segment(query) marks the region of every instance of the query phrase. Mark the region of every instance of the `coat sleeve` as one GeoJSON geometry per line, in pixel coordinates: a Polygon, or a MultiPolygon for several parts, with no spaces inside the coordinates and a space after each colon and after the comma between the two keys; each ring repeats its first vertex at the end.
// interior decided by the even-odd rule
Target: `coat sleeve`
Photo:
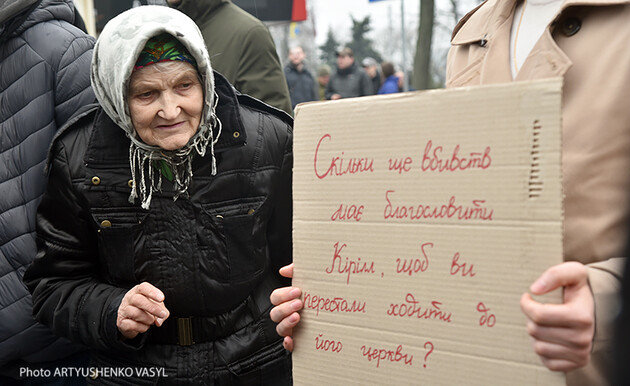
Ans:
{"type": "Polygon", "coordinates": [[[610,349],[612,345],[615,330],[614,326],[621,307],[621,300],[620,298],[623,270],[626,258],[613,258],[604,261],[587,265],[589,282],[595,301],[595,330],[593,350],[595,356],[598,351],[610,349]]]}
{"type": "MultiPolygon", "coordinates": [[[[292,129],[288,124],[286,128],[288,134],[284,147],[284,151],[279,180],[276,185],[274,203],[271,214],[267,234],[271,263],[271,271],[276,274],[280,268],[292,262],[292,192],[293,144],[292,129]]],[[[284,285],[290,285],[290,280],[285,280],[284,285]]]]}
{"type": "MultiPolygon", "coordinates": [[[[106,284],[99,279],[98,254],[95,227],[91,223],[85,199],[74,189],[68,159],[69,153],[58,141],[53,149],[54,155],[51,161],[48,186],[39,208],[37,218],[37,239],[38,249],[36,258],[24,275],[24,281],[33,296],[33,312],[37,320],[51,327],[56,334],[68,338],[73,342],[82,343],[94,349],[132,349],[136,347],[120,340],[116,323],[117,311],[126,290],[106,284]]],[[[76,143],[81,141],[73,138],[76,143]]]]}
{"type": "Polygon", "coordinates": [[[258,25],[247,32],[243,44],[248,49],[242,50],[245,54],[241,56],[238,68],[238,75],[234,83],[235,88],[241,92],[255,97],[267,103],[292,115],[291,103],[286,80],[276,52],[276,48],[270,33],[264,25],[258,25]]]}
{"type": "Polygon", "coordinates": [[[90,67],[94,42],[94,38],[88,35],[77,35],[69,44],[67,48],[61,55],[57,67],[54,90],[55,96],[55,118],[57,127],[60,127],[80,108],[96,101],[94,94],[91,87],[90,76],[90,67]]]}

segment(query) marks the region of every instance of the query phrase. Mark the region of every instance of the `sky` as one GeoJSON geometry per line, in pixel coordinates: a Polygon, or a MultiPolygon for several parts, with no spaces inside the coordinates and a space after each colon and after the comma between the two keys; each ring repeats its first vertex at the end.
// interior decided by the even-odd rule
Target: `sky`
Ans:
{"type": "Polygon", "coordinates": [[[419,13],[419,0],[384,0],[373,2],[366,0],[307,0],[308,4],[312,5],[315,18],[316,34],[316,41],[319,46],[325,42],[327,32],[330,27],[341,40],[346,40],[350,38],[351,16],[361,21],[365,16],[371,16],[371,23],[375,31],[381,29],[389,28],[389,13],[391,8],[392,21],[400,29],[401,1],[404,2],[406,25],[408,24],[410,18],[417,20],[419,13]]]}

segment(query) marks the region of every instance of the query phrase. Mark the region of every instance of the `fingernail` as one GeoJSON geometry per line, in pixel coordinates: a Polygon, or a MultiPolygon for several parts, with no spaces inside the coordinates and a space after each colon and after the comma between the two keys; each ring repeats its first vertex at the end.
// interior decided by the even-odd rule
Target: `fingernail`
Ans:
{"type": "Polygon", "coordinates": [[[540,292],[545,290],[547,286],[545,281],[541,280],[538,280],[531,285],[530,290],[533,292],[540,292]]]}
{"type": "Polygon", "coordinates": [[[301,292],[302,291],[298,288],[293,288],[290,292],[290,296],[292,297],[296,297],[300,296],[301,292]]]}
{"type": "Polygon", "coordinates": [[[289,316],[289,322],[294,323],[298,321],[298,316],[295,314],[293,314],[289,316]]]}
{"type": "Polygon", "coordinates": [[[159,318],[165,319],[167,316],[168,315],[166,311],[161,311],[159,316],[161,317],[159,318]]]}
{"type": "Polygon", "coordinates": [[[156,318],[156,324],[158,327],[162,325],[164,321],[164,319],[160,318],[156,318]]]}
{"type": "Polygon", "coordinates": [[[294,300],[291,305],[291,308],[294,310],[299,310],[301,307],[301,301],[297,300],[294,300]]]}

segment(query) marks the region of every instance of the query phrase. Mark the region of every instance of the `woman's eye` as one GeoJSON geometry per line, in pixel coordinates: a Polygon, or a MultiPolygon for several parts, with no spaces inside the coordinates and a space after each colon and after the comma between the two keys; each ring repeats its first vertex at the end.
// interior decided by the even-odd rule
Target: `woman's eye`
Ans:
{"type": "Polygon", "coordinates": [[[151,91],[147,91],[145,92],[139,93],[138,92],[137,97],[141,99],[146,99],[150,98],[153,94],[153,92],[151,91]]]}
{"type": "Polygon", "coordinates": [[[187,89],[191,87],[192,87],[192,82],[185,82],[181,84],[180,83],[180,88],[183,89],[187,89]]]}

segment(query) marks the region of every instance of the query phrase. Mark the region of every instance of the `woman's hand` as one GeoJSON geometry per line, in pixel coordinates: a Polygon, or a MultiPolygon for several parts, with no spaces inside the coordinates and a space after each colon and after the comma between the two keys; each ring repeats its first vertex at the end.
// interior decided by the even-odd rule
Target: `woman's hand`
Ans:
{"type": "Polygon", "coordinates": [[[530,287],[532,294],[541,295],[562,287],[564,288],[564,304],[543,304],[536,301],[527,293],[523,294],[521,301],[521,307],[528,320],[527,325],[527,331],[534,339],[534,350],[548,369],[555,371],[571,371],[589,363],[595,326],[594,301],[588,282],[587,269],[583,264],[575,262],[566,262],[547,269],[530,287]]]}
{"type": "Polygon", "coordinates": [[[117,326],[122,335],[127,339],[131,339],[135,337],[140,333],[144,333],[154,324],[159,327],[169,317],[169,312],[163,302],[165,297],[163,293],[156,287],[146,282],[143,282],[129,290],[123,298],[118,310],[117,322],[117,326]]]}
{"type": "MultiPolygon", "coordinates": [[[[283,287],[273,291],[270,297],[272,303],[275,307],[270,312],[271,319],[278,324],[276,328],[278,334],[284,337],[283,347],[292,352],[294,344],[292,337],[294,327],[298,324],[300,317],[298,311],[303,308],[303,303],[299,298],[302,293],[300,288],[294,287],[283,287]]],[[[280,275],[284,277],[293,278],[293,263],[280,269],[280,275]]]]}

